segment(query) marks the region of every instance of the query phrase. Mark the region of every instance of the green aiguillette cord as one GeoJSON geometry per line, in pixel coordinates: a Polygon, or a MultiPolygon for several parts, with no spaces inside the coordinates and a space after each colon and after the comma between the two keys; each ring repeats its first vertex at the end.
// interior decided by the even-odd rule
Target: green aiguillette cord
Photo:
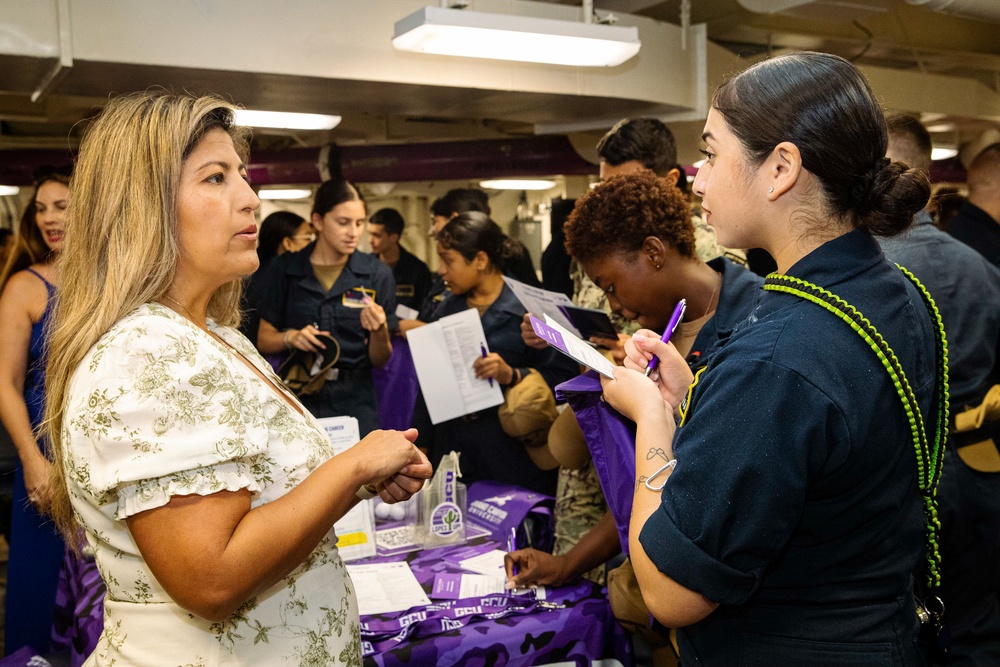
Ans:
{"type": "Polygon", "coordinates": [[[928,586],[933,589],[940,585],[941,577],[940,570],[941,560],[938,542],[938,534],[941,528],[938,516],[936,492],[942,469],[949,416],[948,391],[947,344],[941,316],[931,295],[913,274],[901,266],[897,265],[919,291],[934,325],[937,353],[937,372],[935,394],[937,418],[934,427],[933,443],[928,439],[922,414],[913,391],[895,354],[873,325],[854,307],[833,293],[807,281],[775,273],[769,274],[765,280],[764,290],[788,293],[822,307],[848,324],[870,347],[888,373],[901,400],[911,430],[917,465],[918,486],[923,498],[926,518],[925,530],[928,586]]]}

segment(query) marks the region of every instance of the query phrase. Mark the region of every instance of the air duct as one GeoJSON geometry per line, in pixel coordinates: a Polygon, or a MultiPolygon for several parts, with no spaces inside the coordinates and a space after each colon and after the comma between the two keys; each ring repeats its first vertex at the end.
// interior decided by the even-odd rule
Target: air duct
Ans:
{"type": "Polygon", "coordinates": [[[996,0],[905,0],[908,4],[921,7],[935,11],[973,20],[982,20],[994,22],[1000,22],[1000,3],[996,0]]]}

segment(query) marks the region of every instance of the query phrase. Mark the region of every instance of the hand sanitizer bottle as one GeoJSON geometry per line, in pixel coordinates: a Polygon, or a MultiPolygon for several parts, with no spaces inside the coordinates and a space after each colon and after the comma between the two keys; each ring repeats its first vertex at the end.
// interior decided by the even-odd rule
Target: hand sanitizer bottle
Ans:
{"type": "Polygon", "coordinates": [[[452,451],[443,458],[429,486],[421,492],[420,515],[421,530],[425,548],[465,542],[466,536],[465,516],[466,512],[466,486],[458,480],[461,476],[458,460],[459,453],[452,451]]]}

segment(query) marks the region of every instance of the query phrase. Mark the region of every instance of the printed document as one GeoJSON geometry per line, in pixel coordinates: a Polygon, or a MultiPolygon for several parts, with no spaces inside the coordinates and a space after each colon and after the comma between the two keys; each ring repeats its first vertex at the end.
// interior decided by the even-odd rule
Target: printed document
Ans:
{"type": "MultiPolygon", "coordinates": [[[[365,500],[360,502],[345,514],[334,526],[338,539],[337,546],[341,557],[345,562],[376,555],[374,504],[372,500],[365,500]]],[[[329,439],[336,454],[342,453],[360,441],[358,419],[348,416],[317,419],[329,439]]]]}
{"type": "Polygon", "coordinates": [[[360,616],[402,611],[413,607],[429,605],[430,601],[414,575],[408,563],[402,562],[349,565],[346,567],[356,590],[360,616]]]}
{"type": "Polygon", "coordinates": [[[614,379],[614,364],[574,334],[557,323],[554,319],[547,316],[545,323],[532,315],[530,320],[535,333],[547,343],[582,364],[610,378],[614,379]]]}
{"type": "Polygon", "coordinates": [[[485,336],[477,309],[469,309],[409,331],[407,337],[418,379],[432,423],[436,424],[501,404],[504,399],[498,382],[477,378],[473,369],[474,361],[488,352],[485,336]]]}

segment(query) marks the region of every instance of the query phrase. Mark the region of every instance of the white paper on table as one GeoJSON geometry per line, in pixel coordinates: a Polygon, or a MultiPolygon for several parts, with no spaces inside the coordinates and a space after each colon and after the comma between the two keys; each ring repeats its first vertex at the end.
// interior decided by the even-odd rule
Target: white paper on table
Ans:
{"type": "MultiPolygon", "coordinates": [[[[334,528],[338,539],[337,546],[342,560],[348,561],[376,555],[374,504],[370,499],[357,504],[335,523],[334,528]]],[[[348,416],[340,416],[317,419],[331,443],[336,454],[342,453],[360,441],[358,419],[348,416]]]]}
{"type": "Polygon", "coordinates": [[[547,343],[582,364],[612,379],[614,378],[614,364],[584,341],[571,332],[560,325],[553,319],[546,316],[546,321],[542,322],[536,318],[531,317],[531,323],[536,334],[547,343]]]}
{"type": "MultiPolygon", "coordinates": [[[[506,575],[462,574],[459,595],[459,599],[497,594],[512,594],[519,595],[527,593],[531,588],[521,588],[510,590],[506,590],[506,575]]],[[[536,600],[546,600],[546,590],[544,586],[538,586],[534,589],[536,600]]]]}
{"type": "Polygon", "coordinates": [[[397,304],[395,313],[398,318],[403,319],[416,320],[419,315],[419,311],[402,304],[397,304]]]}
{"type": "Polygon", "coordinates": [[[481,357],[483,349],[489,350],[477,309],[469,309],[409,331],[407,337],[418,379],[432,423],[436,424],[501,404],[503,395],[498,382],[477,378],[473,370],[475,359],[481,357]]]}
{"type": "Polygon", "coordinates": [[[560,306],[574,306],[572,302],[565,294],[531,286],[508,277],[504,277],[504,280],[529,313],[540,319],[549,316],[565,328],[571,331],[579,337],[580,333],[560,308],[560,306]]]}
{"type": "Polygon", "coordinates": [[[504,558],[507,553],[495,549],[461,561],[457,564],[463,569],[485,575],[498,576],[496,575],[505,576],[504,558]]]}
{"type": "Polygon", "coordinates": [[[415,606],[429,605],[430,601],[406,562],[394,562],[351,565],[346,566],[356,591],[360,615],[366,615],[403,611],[415,606]]]}

